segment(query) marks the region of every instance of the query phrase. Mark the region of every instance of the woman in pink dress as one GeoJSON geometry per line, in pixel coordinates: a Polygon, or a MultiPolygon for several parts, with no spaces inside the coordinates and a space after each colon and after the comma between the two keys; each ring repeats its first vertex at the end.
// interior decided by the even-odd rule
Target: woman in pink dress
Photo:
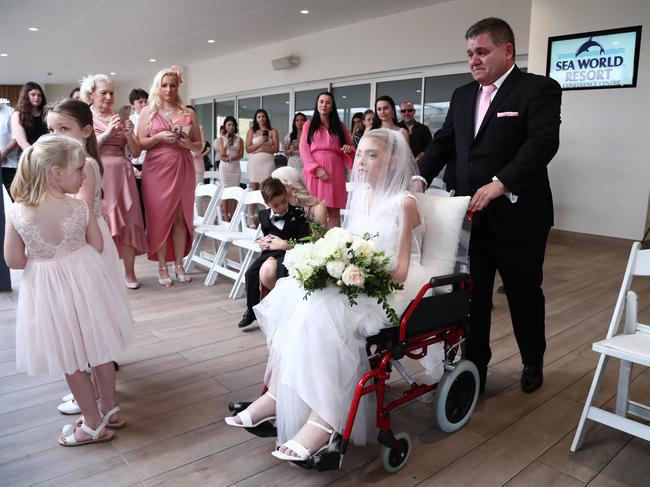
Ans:
{"type": "Polygon", "coordinates": [[[91,105],[94,130],[97,137],[97,144],[104,168],[102,184],[104,195],[102,206],[103,213],[120,256],[124,262],[126,287],[136,290],[140,285],[135,275],[134,265],[135,257],[146,252],[146,242],[142,214],[133,166],[130,159],[139,156],[141,148],[133,130],[133,124],[128,120],[121,120],[120,115],[112,110],[115,99],[112,81],[108,76],[100,74],[86,77],[81,86],[82,100],[91,105]]]}
{"type": "Polygon", "coordinates": [[[346,206],[347,196],[345,182],[345,167],[352,168],[355,152],[349,132],[340,120],[332,93],[322,92],[317,97],[314,117],[303,126],[300,142],[300,155],[304,165],[304,178],[310,193],[326,204],[328,212],[328,224],[329,228],[340,226],[340,209],[346,206]]]}
{"type": "Polygon", "coordinates": [[[159,284],[165,288],[173,285],[166,265],[168,261],[174,261],[174,271],[179,282],[187,283],[192,280],[183,267],[183,258],[190,250],[193,232],[193,212],[195,181],[195,174],[192,151],[200,151],[202,147],[199,125],[195,112],[183,106],[178,90],[183,81],[179,68],[173,67],[159,71],[154,78],[147,106],[142,112],[138,121],[137,135],[143,149],[148,150],[142,174],[142,186],[147,225],[148,256],[150,260],[157,260],[159,264],[159,284]]]}

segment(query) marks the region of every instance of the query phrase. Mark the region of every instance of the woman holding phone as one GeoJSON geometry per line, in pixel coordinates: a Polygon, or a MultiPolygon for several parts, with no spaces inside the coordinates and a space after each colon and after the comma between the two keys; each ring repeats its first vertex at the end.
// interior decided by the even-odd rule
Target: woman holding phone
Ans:
{"type": "Polygon", "coordinates": [[[255,113],[253,122],[251,127],[248,131],[246,139],[246,149],[249,154],[248,159],[248,175],[251,189],[255,190],[259,189],[260,182],[269,177],[275,168],[274,159],[274,155],[279,149],[279,137],[277,131],[271,127],[271,125],[268,114],[264,109],[258,109],[255,113]]]}
{"type": "Polygon", "coordinates": [[[113,109],[115,97],[112,81],[108,76],[101,74],[87,76],[81,83],[81,99],[90,105],[93,116],[93,124],[100,156],[104,167],[102,186],[104,197],[102,201],[102,210],[120,256],[124,263],[126,288],[137,289],[140,285],[136,277],[134,267],[135,256],[147,252],[144,225],[135,175],[131,159],[139,156],[141,148],[127,113],[122,109],[118,115],[113,109]]]}
{"type": "MultiPolygon", "coordinates": [[[[216,146],[220,157],[219,174],[220,181],[223,187],[239,187],[241,180],[241,175],[240,160],[243,156],[244,146],[242,139],[238,136],[238,127],[236,119],[232,116],[227,116],[224,121],[224,127],[225,133],[216,140],[216,146]]],[[[230,221],[236,207],[236,200],[224,200],[222,203],[222,215],[225,220],[230,221]]]]}
{"type": "Polygon", "coordinates": [[[192,280],[183,267],[183,257],[189,252],[192,241],[195,176],[192,151],[202,151],[202,141],[198,120],[195,112],[184,106],[178,92],[183,79],[179,68],[173,66],[158,72],[154,78],[147,106],[143,110],[138,121],[137,134],[143,149],[148,151],[142,174],[142,184],[147,224],[148,258],[158,262],[159,284],[165,288],[173,285],[167,266],[167,261],[173,261],[175,274],[179,282],[188,283],[192,280]]]}
{"type": "Polygon", "coordinates": [[[349,132],[340,120],[333,95],[328,92],[323,92],[318,95],[315,105],[313,118],[304,125],[300,141],[300,153],[304,166],[304,175],[306,184],[311,194],[326,204],[328,213],[328,224],[329,228],[341,226],[340,210],[346,207],[347,197],[345,175],[345,168],[352,168],[355,155],[355,149],[349,132]]]}

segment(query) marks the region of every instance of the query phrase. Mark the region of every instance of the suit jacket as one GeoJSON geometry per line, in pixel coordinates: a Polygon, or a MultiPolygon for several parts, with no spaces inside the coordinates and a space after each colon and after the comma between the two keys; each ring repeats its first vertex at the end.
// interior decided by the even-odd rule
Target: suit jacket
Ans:
{"type": "Polygon", "coordinates": [[[514,205],[506,196],[495,198],[481,214],[476,216],[475,222],[483,226],[491,237],[505,239],[545,235],[553,224],[553,205],[547,170],[547,166],[558,150],[559,140],[561,89],[557,82],[547,77],[521,72],[516,66],[497,91],[478,131],[474,137],[475,114],[479,84],[475,81],[455,89],[446,119],[441,129],[437,131],[420,164],[421,174],[430,182],[448,161],[455,161],[456,194],[472,196],[478,188],[491,182],[495,175],[507,189],[519,197],[514,205]]]}
{"type": "MultiPolygon", "coordinates": [[[[258,216],[263,234],[265,235],[275,235],[285,240],[290,239],[298,239],[307,236],[311,234],[311,230],[307,219],[302,208],[296,207],[289,205],[288,210],[288,215],[282,230],[279,229],[271,223],[270,218],[271,210],[267,208],[259,212],[258,216]]],[[[283,256],[285,251],[277,251],[264,250],[261,256],[281,252],[283,256]]]]}

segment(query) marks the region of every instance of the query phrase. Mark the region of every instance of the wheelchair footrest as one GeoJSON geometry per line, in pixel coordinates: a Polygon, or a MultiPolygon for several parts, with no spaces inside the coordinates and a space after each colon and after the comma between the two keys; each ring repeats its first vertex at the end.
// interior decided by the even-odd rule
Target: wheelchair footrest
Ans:
{"type": "Polygon", "coordinates": [[[309,457],[308,459],[303,462],[292,462],[297,465],[306,469],[313,469],[321,472],[340,469],[341,456],[340,451],[337,449],[332,451],[326,451],[317,455],[309,457]]]}

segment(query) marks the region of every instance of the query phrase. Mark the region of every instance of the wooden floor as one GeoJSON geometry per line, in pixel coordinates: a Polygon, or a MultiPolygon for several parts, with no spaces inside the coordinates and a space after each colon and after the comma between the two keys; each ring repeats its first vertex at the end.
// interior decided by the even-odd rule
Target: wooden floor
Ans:
{"type": "MultiPolygon", "coordinates": [[[[241,429],[226,427],[223,421],[229,401],[253,399],[259,393],[267,354],[264,338],[256,325],[242,332],[237,326],[245,303],[227,299],[231,281],[204,288],[199,274],[193,283],[160,290],[154,275],[155,265],[139,257],[137,265],[143,288],[129,292],[138,330],[133,348],[120,359],[122,368],[118,374],[119,398],[128,424],[111,443],[67,449],[55,443],[62,425],[72,420],[57,413],[59,398],[68,392],[62,378],[31,378],[15,372],[14,351],[16,292],[0,296],[0,485],[108,485],[112,486],[153,485],[358,485],[585,486],[648,486],[650,481],[650,444],[604,427],[590,424],[583,448],[575,455],[568,450],[598,358],[589,345],[605,334],[627,257],[627,249],[607,250],[552,244],[548,248],[545,269],[548,344],[544,386],[534,394],[522,394],[517,381],[521,366],[504,296],[495,294],[492,335],[493,357],[487,387],[468,426],[451,436],[436,430],[430,405],[417,401],[392,414],[395,431],[408,431],[413,439],[413,451],[407,467],[396,475],[385,474],[378,460],[379,446],[351,447],[341,470],[323,474],[295,468],[270,456],[275,441],[253,437],[241,429]]],[[[650,372],[635,367],[632,398],[650,401],[650,372]]],[[[597,402],[612,407],[615,388],[616,363],[611,363],[597,402]]],[[[646,323],[650,312],[650,279],[636,281],[646,323]]]]}

